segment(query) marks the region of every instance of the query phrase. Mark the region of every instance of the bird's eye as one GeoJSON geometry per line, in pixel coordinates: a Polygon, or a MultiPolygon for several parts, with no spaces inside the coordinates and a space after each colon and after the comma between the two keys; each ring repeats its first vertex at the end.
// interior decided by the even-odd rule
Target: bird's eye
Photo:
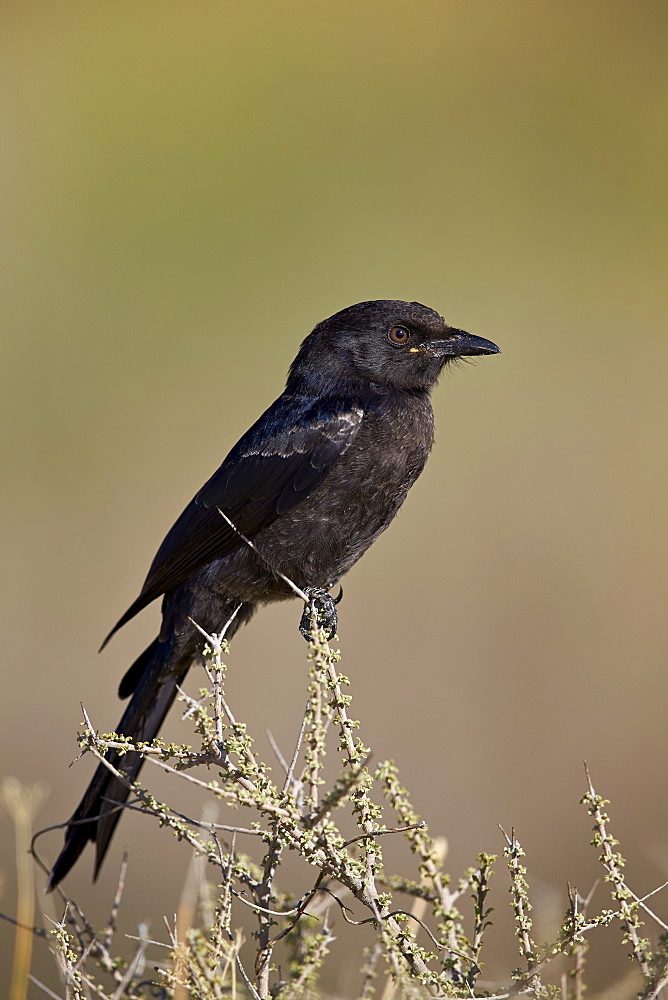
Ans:
{"type": "Polygon", "coordinates": [[[410,339],[410,333],[406,328],[399,326],[391,328],[388,334],[388,338],[393,345],[401,346],[405,345],[410,339]]]}

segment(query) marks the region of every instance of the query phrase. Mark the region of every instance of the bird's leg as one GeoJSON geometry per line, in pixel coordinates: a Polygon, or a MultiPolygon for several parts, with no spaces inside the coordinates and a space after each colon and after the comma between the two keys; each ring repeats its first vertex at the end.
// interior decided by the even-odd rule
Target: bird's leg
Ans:
{"type": "Polygon", "coordinates": [[[308,602],[305,606],[299,625],[300,632],[308,642],[312,642],[312,616],[315,612],[318,625],[325,630],[327,642],[333,638],[337,630],[338,619],[336,605],[341,598],[342,594],[334,599],[325,588],[308,588],[305,592],[308,598],[308,602]]]}

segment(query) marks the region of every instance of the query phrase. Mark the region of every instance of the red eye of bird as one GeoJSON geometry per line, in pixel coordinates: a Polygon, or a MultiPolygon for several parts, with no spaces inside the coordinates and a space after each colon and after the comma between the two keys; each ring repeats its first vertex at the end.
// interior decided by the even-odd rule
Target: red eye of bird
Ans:
{"type": "Polygon", "coordinates": [[[393,345],[402,346],[407,343],[410,338],[410,333],[406,328],[399,326],[391,328],[388,334],[388,338],[393,345]]]}

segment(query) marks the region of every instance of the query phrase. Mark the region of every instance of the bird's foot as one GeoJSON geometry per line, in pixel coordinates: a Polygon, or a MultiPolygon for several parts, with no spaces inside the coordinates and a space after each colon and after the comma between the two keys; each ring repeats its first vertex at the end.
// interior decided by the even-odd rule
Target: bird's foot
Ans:
{"type": "Polygon", "coordinates": [[[310,588],[305,591],[309,599],[305,607],[298,627],[302,635],[308,642],[312,642],[313,616],[315,616],[317,626],[323,629],[326,634],[326,640],[330,641],[336,634],[338,621],[336,607],[342,596],[342,591],[335,600],[325,588],[310,588]]]}

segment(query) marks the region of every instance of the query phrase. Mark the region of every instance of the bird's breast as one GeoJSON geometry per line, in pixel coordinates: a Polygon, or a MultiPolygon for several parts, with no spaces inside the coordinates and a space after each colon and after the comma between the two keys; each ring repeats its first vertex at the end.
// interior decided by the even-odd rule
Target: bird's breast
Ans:
{"type": "Polygon", "coordinates": [[[322,483],[304,500],[256,535],[255,543],[269,563],[302,587],[331,585],[352,566],[394,518],[411,487],[423,469],[433,442],[433,415],[428,399],[410,397],[393,404],[366,411],[362,424],[352,443],[338,460],[322,483]]]}

